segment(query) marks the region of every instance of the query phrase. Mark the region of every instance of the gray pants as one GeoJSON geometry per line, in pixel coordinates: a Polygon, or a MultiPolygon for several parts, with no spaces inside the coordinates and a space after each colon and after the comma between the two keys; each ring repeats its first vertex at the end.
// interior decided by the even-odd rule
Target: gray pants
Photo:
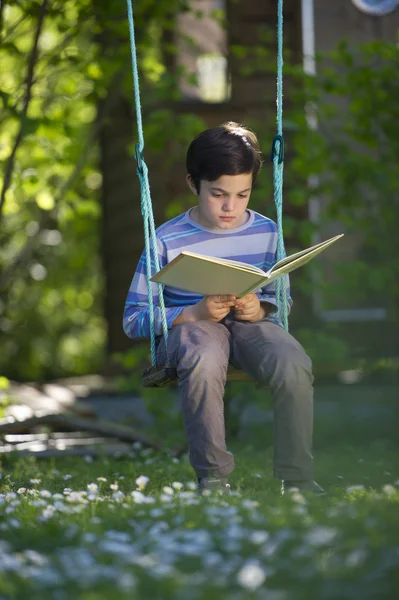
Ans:
{"type": "MultiPolygon", "coordinates": [[[[190,462],[198,477],[217,476],[227,476],[234,468],[234,457],[226,448],[223,398],[229,361],[249,374],[260,383],[270,386],[274,403],[274,476],[279,479],[296,480],[313,478],[312,436],[313,428],[313,378],[311,361],[298,341],[281,327],[267,320],[252,323],[235,321],[230,314],[220,322],[202,321],[174,326],[169,332],[168,351],[173,366],[177,369],[183,418],[188,440],[190,462]]],[[[162,337],[157,350],[157,356],[159,363],[166,358],[164,339],[162,337]]]]}

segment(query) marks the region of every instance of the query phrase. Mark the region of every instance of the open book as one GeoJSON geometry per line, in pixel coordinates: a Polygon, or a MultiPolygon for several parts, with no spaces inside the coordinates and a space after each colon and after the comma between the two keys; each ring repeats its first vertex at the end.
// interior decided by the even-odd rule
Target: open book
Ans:
{"type": "Polygon", "coordinates": [[[246,263],[207,256],[186,251],[181,253],[151,278],[151,281],[206,296],[213,295],[234,295],[239,298],[267,285],[282,276],[304,265],[343,236],[340,234],[316,245],[296,253],[279,261],[270,269],[266,272],[259,268],[246,263]]]}

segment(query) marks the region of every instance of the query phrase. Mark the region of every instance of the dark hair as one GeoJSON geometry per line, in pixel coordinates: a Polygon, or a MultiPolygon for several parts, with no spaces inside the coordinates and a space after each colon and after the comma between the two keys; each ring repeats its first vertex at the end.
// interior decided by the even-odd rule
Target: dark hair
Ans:
{"type": "Polygon", "coordinates": [[[227,122],[218,127],[206,130],[199,134],[191,143],[187,151],[186,168],[198,193],[200,192],[200,180],[214,181],[223,175],[235,175],[252,172],[253,182],[255,181],[262,164],[260,147],[255,133],[244,126],[234,122],[227,122]]]}

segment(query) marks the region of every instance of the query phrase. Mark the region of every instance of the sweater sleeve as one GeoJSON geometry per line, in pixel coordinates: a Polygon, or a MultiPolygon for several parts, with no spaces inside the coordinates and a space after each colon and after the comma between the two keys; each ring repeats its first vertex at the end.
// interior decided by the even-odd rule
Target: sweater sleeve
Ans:
{"type": "MultiPolygon", "coordinates": [[[[148,291],[146,271],[146,256],[144,250],[139,261],[128,292],[123,315],[123,328],[126,335],[133,339],[150,337],[150,311],[148,299],[148,291]]],[[[158,283],[151,283],[154,309],[154,325],[156,335],[161,335],[163,331],[161,311],[159,305],[158,283]]],[[[183,306],[165,307],[168,330],[172,327],[173,322],[185,307],[183,306]]],[[[166,250],[161,240],[157,238],[158,255],[160,268],[163,268],[167,263],[167,259],[166,250]]],[[[155,274],[155,264],[153,258],[151,260],[151,272],[155,274]]]]}

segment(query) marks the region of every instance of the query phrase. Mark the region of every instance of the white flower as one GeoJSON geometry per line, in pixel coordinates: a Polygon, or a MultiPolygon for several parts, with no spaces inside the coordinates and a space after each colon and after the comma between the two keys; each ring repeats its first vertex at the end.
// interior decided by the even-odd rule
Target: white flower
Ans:
{"type": "Polygon", "coordinates": [[[243,508],[245,508],[249,510],[259,507],[259,502],[245,499],[242,503],[243,508]]]}
{"type": "Polygon", "coordinates": [[[48,505],[44,499],[38,499],[36,500],[31,501],[30,505],[36,507],[44,507],[48,505]]]}
{"type": "Polygon", "coordinates": [[[263,531],[259,530],[260,531],[253,531],[249,536],[249,540],[253,543],[259,545],[260,545],[266,542],[269,538],[269,534],[267,531],[263,531]]]}
{"type": "Polygon", "coordinates": [[[355,568],[363,564],[367,558],[367,554],[365,550],[363,549],[356,549],[358,550],[354,550],[350,553],[348,555],[345,562],[346,562],[346,566],[350,568],[355,568]]]}
{"type": "Polygon", "coordinates": [[[87,487],[88,491],[92,494],[94,494],[98,492],[98,485],[94,483],[91,483],[87,485],[87,487]]]}
{"type": "Polygon", "coordinates": [[[321,546],[330,544],[335,538],[337,534],[337,530],[327,526],[316,526],[308,532],[308,533],[305,537],[307,543],[313,546],[321,546]]]}
{"type": "Polygon", "coordinates": [[[32,478],[31,480],[30,478],[30,483],[36,485],[40,484],[41,483],[41,479],[39,478],[32,478]]]}
{"type": "Polygon", "coordinates": [[[174,494],[174,491],[172,487],[168,486],[164,486],[162,492],[163,490],[163,493],[170,496],[174,494]]]}
{"type": "Polygon", "coordinates": [[[131,534],[128,533],[124,531],[112,530],[107,530],[104,534],[106,538],[123,543],[129,543],[131,540],[131,534]]]}
{"type": "Polygon", "coordinates": [[[139,491],[132,491],[131,495],[132,495],[134,502],[140,504],[145,502],[144,498],[146,497],[139,491]]]}
{"type": "Polygon", "coordinates": [[[348,486],[345,491],[349,494],[354,492],[361,491],[365,490],[365,486],[361,484],[357,485],[348,486]]]}
{"type": "Polygon", "coordinates": [[[31,562],[40,567],[46,564],[48,564],[49,560],[47,557],[34,550],[28,549],[23,552],[23,553],[26,559],[31,562]]]}
{"type": "Polygon", "coordinates": [[[65,474],[63,477],[63,478],[65,481],[71,479],[72,477],[72,475],[70,474],[65,474]]]}
{"type": "Polygon", "coordinates": [[[306,504],[307,502],[305,498],[298,490],[298,492],[292,491],[294,492],[290,492],[290,498],[295,502],[299,504],[306,504]]]}
{"type": "Polygon", "coordinates": [[[138,477],[135,482],[137,484],[138,488],[139,491],[143,490],[146,486],[150,480],[150,478],[144,475],[142,475],[138,477]]]}
{"type": "Polygon", "coordinates": [[[198,484],[193,481],[191,481],[186,484],[186,486],[187,488],[193,491],[198,489],[198,484]]]}
{"type": "Polygon", "coordinates": [[[106,482],[107,480],[106,478],[102,477],[97,477],[97,481],[102,482],[106,482]]]}
{"type": "Polygon", "coordinates": [[[169,495],[165,494],[161,494],[160,496],[160,500],[163,502],[170,502],[172,501],[172,497],[169,495]]]}
{"type": "Polygon", "coordinates": [[[19,494],[24,494],[26,492],[26,488],[22,487],[18,489],[17,492],[19,494]]]}
{"type": "Polygon", "coordinates": [[[53,500],[63,500],[64,498],[63,494],[57,493],[53,495],[53,500]]]}
{"type": "Polygon", "coordinates": [[[255,590],[263,584],[266,578],[266,574],[265,571],[259,563],[258,561],[253,560],[249,560],[243,566],[238,573],[237,578],[239,584],[243,587],[252,591],[255,590]]]}
{"type": "Polygon", "coordinates": [[[120,488],[119,487],[117,482],[114,482],[114,483],[110,485],[110,489],[114,491],[116,491],[120,488]]]}
{"type": "Polygon", "coordinates": [[[180,482],[175,481],[175,482],[172,483],[172,487],[177,490],[181,490],[183,488],[183,484],[180,482]]]}
{"type": "Polygon", "coordinates": [[[40,496],[43,498],[50,498],[52,497],[52,493],[48,490],[41,490],[40,492],[40,496]]]}
{"type": "Polygon", "coordinates": [[[55,507],[54,507],[50,505],[46,507],[42,513],[42,517],[45,519],[47,519],[53,516],[56,511],[55,507]]]}
{"type": "Polygon", "coordinates": [[[121,491],[117,490],[112,495],[112,497],[115,501],[120,502],[124,499],[124,495],[121,491]]]}
{"type": "Polygon", "coordinates": [[[390,496],[396,493],[396,490],[394,486],[389,484],[385,484],[382,489],[385,494],[389,496],[390,496]]]}
{"type": "Polygon", "coordinates": [[[21,526],[19,521],[16,519],[12,518],[8,520],[9,527],[10,526],[18,529],[21,526]]]}
{"type": "Polygon", "coordinates": [[[104,539],[99,542],[99,546],[102,551],[108,553],[124,556],[130,556],[132,553],[132,546],[130,543],[122,542],[116,540],[110,539],[104,539]]]}

